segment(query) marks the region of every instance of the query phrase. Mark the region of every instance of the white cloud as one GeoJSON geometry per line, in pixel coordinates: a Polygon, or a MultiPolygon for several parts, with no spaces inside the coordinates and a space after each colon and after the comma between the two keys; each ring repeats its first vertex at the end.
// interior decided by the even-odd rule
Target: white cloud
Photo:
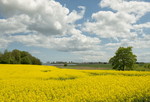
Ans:
{"type": "MultiPolygon", "coordinates": [[[[82,10],[79,12],[75,11],[70,12],[68,8],[64,7],[59,3],[53,0],[13,0],[0,0],[0,10],[1,14],[5,17],[8,23],[10,23],[11,22],[7,19],[14,19],[16,23],[18,23],[22,26],[27,26],[27,30],[33,31],[47,36],[52,35],[63,35],[67,33],[70,28],[74,23],[75,22],[83,17],[85,11],[85,7],[78,7],[82,10]]],[[[9,30],[9,29],[10,28],[6,29],[9,30]]],[[[1,26],[3,26],[2,24],[1,26]]]]}
{"type": "Polygon", "coordinates": [[[84,24],[85,28],[83,28],[83,30],[89,32],[93,34],[97,34],[99,37],[106,38],[126,38],[135,37],[136,35],[135,33],[131,33],[130,31],[132,28],[132,24],[135,23],[135,17],[131,15],[126,13],[120,12],[115,13],[111,11],[100,11],[98,12],[93,14],[92,17],[95,21],[93,22],[87,22],[84,24]]]}
{"type": "Polygon", "coordinates": [[[120,45],[121,47],[121,43],[108,43],[104,45],[106,46],[105,47],[110,50],[112,50],[117,49],[120,45]]]}
{"type": "Polygon", "coordinates": [[[142,53],[139,54],[138,52],[137,55],[138,55],[137,58],[139,62],[146,62],[150,63],[150,57],[149,59],[150,53],[149,52],[146,52],[142,53]]]}
{"type": "Polygon", "coordinates": [[[100,7],[105,8],[103,7],[108,7],[112,9],[114,11],[100,11],[92,14],[92,20],[94,21],[89,21],[85,23],[84,22],[84,26],[83,31],[89,32],[90,33],[95,34],[102,38],[112,38],[117,39],[128,38],[133,39],[139,35],[135,32],[132,31],[142,26],[145,27],[149,27],[149,23],[142,25],[136,25],[136,22],[144,15],[148,12],[150,12],[150,3],[148,2],[131,1],[119,0],[102,0],[100,3],[100,7]]]}
{"type": "Polygon", "coordinates": [[[22,32],[26,32],[26,26],[23,24],[17,21],[18,20],[15,16],[14,18],[4,19],[0,19],[0,35],[9,34],[19,33],[22,32]]]}
{"type": "Polygon", "coordinates": [[[67,38],[63,38],[57,39],[61,42],[60,43],[56,43],[58,44],[56,45],[58,50],[65,51],[81,51],[94,49],[99,46],[97,45],[101,42],[100,41],[98,38],[94,38],[88,37],[84,35],[78,34],[79,35],[74,35],[69,38],[65,37],[67,38]],[[61,43],[61,46],[60,44],[61,43]]]}
{"type": "Polygon", "coordinates": [[[144,15],[145,13],[150,11],[150,3],[148,2],[139,1],[131,0],[102,0],[99,5],[101,6],[99,7],[110,7],[110,8],[119,12],[124,12],[136,15],[136,17],[137,19],[144,15]]]}
{"type": "Polygon", "coordinates": [[[0,12],[4,17],[6,19],[0,19],[0,34],[9,34],[9,39],[10,37],[12,41],[17,41],[22,43],[28,46],[38,46],[48,48],[53,48],[62,51],[86,50],[95,47],[101,41],[97,38],[87,37],[88,36],[83,35],[81,31],[76,28],[76,26],[75,22],[78,20],[83,18],[85,11],[86,8],[82,6],[79,6],[79,11],[73,10],[71,13],[68,8],[64,7],[59,3],[53,0],[20,0],[22,1],[16,0],[0,0],[0,12]],[[27,32],[29,33],[26,35],[21,35],[21,33],[24,33],[27,32]],[[20,33],[20,35],[13,35],[11,34],[16,34],[14,33],[20,33]]]}
{"type": "Polygon", "coordinates": [[[136,29],[140,29],[145,28],[150,28],[150,22],[147,22],[143,24],[137,24],[133,26],[135,30],[136,29]]]}
{"type": "Polygon", "coordinates": [[[149,48],[150,44],[150,35],[145,35],[142,37],[138,37],[133,40],[127,39],[123,39],[119,42],[116,42],[112,43],[112,42],[105,44],[105,47],[108,49],[116,49],[121,46],[128,47],[126,46],[131,46],[137,49],[149,48]]]}
{"type": "Polygon", "coordinates": [[[99,47],[100,40],[98,38],[94,38],[88,37],[84,35],[80,34],[75,34],[77,35],[73,35],[70,37],[62,37],[58,38],[54,37],[48,37],[41,35],[30,35],[18,36],[14,36],[10,38],[14,40],[15,41],[17,41],[23,43],[28,46],[37,46],[45,48],[56,49],[60,51],[81,51],[95,49],[97,47],[99,47]]]}
{"type": "Polygon", "coordinates": [[[130,46],[133,46],[135,48],[140,48],[138,49],[145,48],[149,48],[150,46],[150,35],[146,35],[141,38],[138,38],[132,41],[130,41],[128,42],[130,46]]]}
{"type": "Polygon", "coordinates": [[[12,42],[11,40],[5,37],[0,37],[0,48],[6,48],[8,44],[12,42]]]}
{"type": "Polygon", "coordinates": [[[77,8],[81,9],[81,12],[78,13],[78,12],[74,10],[68,15],[66,23],[67,22],[68,23],[72,23],[82,18],[83,18],[84,12],[85,14],[85,9],[87,9],[83,6],[80,6],[77,8]]]}
{"type": "Polygon", "coordinates": [[[99,48],[95,49],[92,50],[92,49],[88,51],[81,51],[71,52],[74,54],[78,56],[80,56],[79,59],[84,62],[84,61],[87,62],[97,62],[104,61],[108,61],[109,58],[107,53],[106,55],[106,52],[105,52],[99,49],[101,48],[99,45],[99,48]]]}

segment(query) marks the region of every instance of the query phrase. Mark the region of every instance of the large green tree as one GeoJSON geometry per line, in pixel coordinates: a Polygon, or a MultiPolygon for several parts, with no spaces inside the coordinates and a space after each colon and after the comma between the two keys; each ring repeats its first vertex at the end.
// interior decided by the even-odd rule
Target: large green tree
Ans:
{"type": "Polygon", "coordinates": [[[134,55],[132,51],[132,47],[125,47],[127,48],[123,47],[122,47],[118,48],[118,49],[115,54],[115,56],[114,56],[108,61],[112,64],[113,68],[113,69],[122,70],[128,69],[132,69],[132,68],[134,64],[134,62],[135,64],[137,60],[136,55],[134,55]]]}

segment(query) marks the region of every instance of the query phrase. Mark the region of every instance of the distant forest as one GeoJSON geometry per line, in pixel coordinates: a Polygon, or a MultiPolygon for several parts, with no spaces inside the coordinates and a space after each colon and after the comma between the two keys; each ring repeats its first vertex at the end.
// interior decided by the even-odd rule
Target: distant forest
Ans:
{"type": "Polygon", "coordinates": [[[16,49],[12,51],[5,50],[2,54],[2,52],[0,52],[0,64],[30,64],[37,65],[41,65],[42,63],[39,59],[33,56],[29,53],[25,51],[21,51],[16,49]]]}

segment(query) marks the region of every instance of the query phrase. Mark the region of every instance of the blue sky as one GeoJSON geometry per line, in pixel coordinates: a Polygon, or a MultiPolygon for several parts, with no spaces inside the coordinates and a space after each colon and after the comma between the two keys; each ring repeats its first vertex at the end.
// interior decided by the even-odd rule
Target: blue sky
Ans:
{"type": "Polygon", "coordinates": [[[10,50],[17,49],[27,51],[40,59],[44,62],[51,61],[69,61],[82,62],[89,61],[87,62],[104,61],[108,61],[114,54],[118,47],[122,46],[126,47],[131,45],[133,47],[133,51],[137,56],[138,61],[143,62],[150,62],[150,1],[148,0],[85,0],[35,0],[0,0],[0,51],[2,52],[6,49],[10,50]]]}

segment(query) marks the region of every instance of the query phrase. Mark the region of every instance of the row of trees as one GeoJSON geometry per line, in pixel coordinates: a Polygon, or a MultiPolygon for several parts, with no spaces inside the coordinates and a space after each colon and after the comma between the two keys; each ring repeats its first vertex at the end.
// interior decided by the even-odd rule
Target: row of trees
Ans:
{"type": "Polygon", "coordinates": [[[28,64],[41,65],[42,64],[40,60],[37,58],[33,56],[29,53],[25,51],[21,51],[16,49],[12,51],[9,51],[5,50],[4,53],[0,53],[0,63],[3,64],[28,64]]]}
{"type": "MultiPolygon", "coordinates": [[[[132,47],[122,47],[118,48],[118,49],[115,54],[116,55],[112,57],[109,61],[109,63],[111,63],[113,67],[113,69],[121,70],[125,70],[128,69],[128,70],[132,69],[137,60],[137,56],[133,54],[132,49],[132,47]]],[[[37,58],[33,56],[29,53],[25,51],[20,51],[16,49],[14,50],[11,52],[10,52],[6,50],[5,49],[4,53],[0,53],[0,63],[3,64],[31,64],[40,65],[42,64],[40,60],[37,58]]],[[[149,65],[148,66],[149,68],[149,65]]]]}

